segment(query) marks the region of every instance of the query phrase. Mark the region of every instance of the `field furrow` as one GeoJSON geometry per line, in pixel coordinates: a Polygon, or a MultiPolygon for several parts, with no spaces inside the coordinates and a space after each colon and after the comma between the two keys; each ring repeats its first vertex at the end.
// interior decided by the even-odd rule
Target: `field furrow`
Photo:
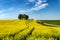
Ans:
{"type": "Polygon", "coordinates": [[[0,40],[60,40],[60,27],[53,27],[47,26],[40,24],[37,23],[36,20],[14,20],[8,21],[9,20],[5,21],[0,21],[0,40]]]}

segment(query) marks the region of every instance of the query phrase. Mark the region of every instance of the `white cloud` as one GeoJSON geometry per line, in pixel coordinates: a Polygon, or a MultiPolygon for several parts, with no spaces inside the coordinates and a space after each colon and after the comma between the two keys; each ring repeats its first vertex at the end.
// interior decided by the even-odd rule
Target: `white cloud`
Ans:
{"type": "Polygon", "coordinates": [[[36,0],[27,0],[30,2],[34,2],[36,0]]]}
{"type": "Polygon", "coordinates": [[[46,7],[48,4],[49,3],[46,3],[39,6],[35,7],[34,7],[30,9],[24,10],[20,10],[20,13],[27,12],[37,11],[42,9],[46,7]]]}
{"type": "Polygon", "coordinates": [[[11,7],[7,9],[4,9],[5,13],[7,11],[11,11],[15,9],[14,7],[11,7]]]}
{"type": "Polygon", "coordinates": [[[1,10],[0,13],[1,13],[5,12],[1,10]]]}
{"type": "Polygon", "coordinates": [[[43,1],[41,0],[36,1],[38,2],[34,2],[36,3],[35,6],[37,6],[41,5],[43,1]]]}
{"type": "Polygon", "coordinates": [[[5,9],[0,10],[0,14],[2,14],[6,12],[14,10],[14,8],[12,6],[11,8],[5,9]]]}
{"type": "Polygon", "coordinates": [[[9,11],[10,11],[14,12],[12,11],[15,10],[12,6],[11,8],[0,10],[0,19],[10,19],[8,18],[12,16],[10,14],[9,16],[9,11]]]}
{"type": "Polygon", "coordinates": [[[25,10],[20,10],[20,13],[25,12],[29,12],[25,10]]]}
{"type": "Polygon", "coordinates": [[[36,10],[37,11],[42,9],[46,7],[48,4],[46,3],[47,4],[43,4],[36,7],[31,8],[31,12],[32,11],[36,10]]]}
{"type": "Polygon", "coordinates": [[[33,7],[30,9],[24,10],[20,10],[21,13],[26,12],[36,11],[46,8],[46,5],[47,7],[48,3],[42,3],[48,1],[46,0],[36,0],[38,1],[33,0],[29,0],[29,2],[34,2],[35,3],[34,7],[33,7]]]}
{"type": "Polygon", "coordinates": [[[9,7],[11,8],[1,10],[0,13],[4,13],[8,11],[11,11],[15,9],[14,7],[9,7]]]}
{"type": "Polygon", "coordinates": [[[5,19],[7,15],[5,14],[0,14],[0,19],[5,19]]]}
{"type": "Polygon", "coordinates": [[[2,18],[4,16],[5,18],[6,14],[1,14],[2,18]]]}

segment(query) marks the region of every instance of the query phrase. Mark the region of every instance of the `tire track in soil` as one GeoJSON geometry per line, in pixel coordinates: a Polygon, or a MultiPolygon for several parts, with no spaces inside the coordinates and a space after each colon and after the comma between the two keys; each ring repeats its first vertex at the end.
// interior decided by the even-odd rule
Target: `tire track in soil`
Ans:
{"type": "MultiPolygon", "coordinates": [[[[7,34],[0,40],[8,40],[6,39],[11,40],[9,39],[13,40],[14,40],[15,35],[16,35],[21,32],[22,32],[27,29],[29,28],[29,23],[26,23],[26,24],[28,27],[24,29],[20,30],[14,34],[7,35],[7,34]]],[[[36,28],[32,28],[27,34],[28,35],[26,35],[22,38],[19,40],[26,40],[26,38],[30,36],[34,30],[36,28]]]]}
{"type": "Polygon", "coordinates": [[[8,38],[12,37],[14,40],[15,35],[19,33],[20,32],[21,32],[29,28],[28,26],[27,28],[20,30],[14,34],[7,35],[7,33],[4,37],[4,38],[8,37],[8,38]]]}
{"type": "Polygon", "coordinates": [[[35,28],[31,29],[27,34],[28,35],[26,35],[22,38],[19,40],[28,40],[26,38],[30,36],[31,34],[32,36],[32,32],[33,32],[35,28]]]}
{"type": "MultiPolygon", "coordinates": [[[[32,32],[33,32],[35,28],[34,27],[26,34],[28,35],[26,35],[22,38],[19,40],[28,40],[26,38],[30,36],[31,34],[32,36],[32,32]]],[[[30,27],[30,23],[29,25],[30,22],[26,23],[26,25],[30,27]]]]}

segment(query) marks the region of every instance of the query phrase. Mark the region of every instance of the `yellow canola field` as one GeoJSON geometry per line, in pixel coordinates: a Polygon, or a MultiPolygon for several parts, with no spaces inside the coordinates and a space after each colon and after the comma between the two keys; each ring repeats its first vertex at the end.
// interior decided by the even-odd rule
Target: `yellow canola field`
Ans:
{"type": "Polygon", "coordinates": [[[45,26],[37,23],[36,20],[1,20],[0,23],[0,40],[60,40],[60,27],[55,27],[45,26]]]}

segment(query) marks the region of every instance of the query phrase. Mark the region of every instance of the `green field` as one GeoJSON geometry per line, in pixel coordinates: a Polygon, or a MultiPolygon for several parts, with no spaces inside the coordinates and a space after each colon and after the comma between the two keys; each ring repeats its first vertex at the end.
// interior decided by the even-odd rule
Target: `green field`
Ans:
{"type": "Polygon", "coordinates": [[[39,20],[37,21],[41,21],[45,23],[51,24],[60,25],[60,20],[39,20]]]}

